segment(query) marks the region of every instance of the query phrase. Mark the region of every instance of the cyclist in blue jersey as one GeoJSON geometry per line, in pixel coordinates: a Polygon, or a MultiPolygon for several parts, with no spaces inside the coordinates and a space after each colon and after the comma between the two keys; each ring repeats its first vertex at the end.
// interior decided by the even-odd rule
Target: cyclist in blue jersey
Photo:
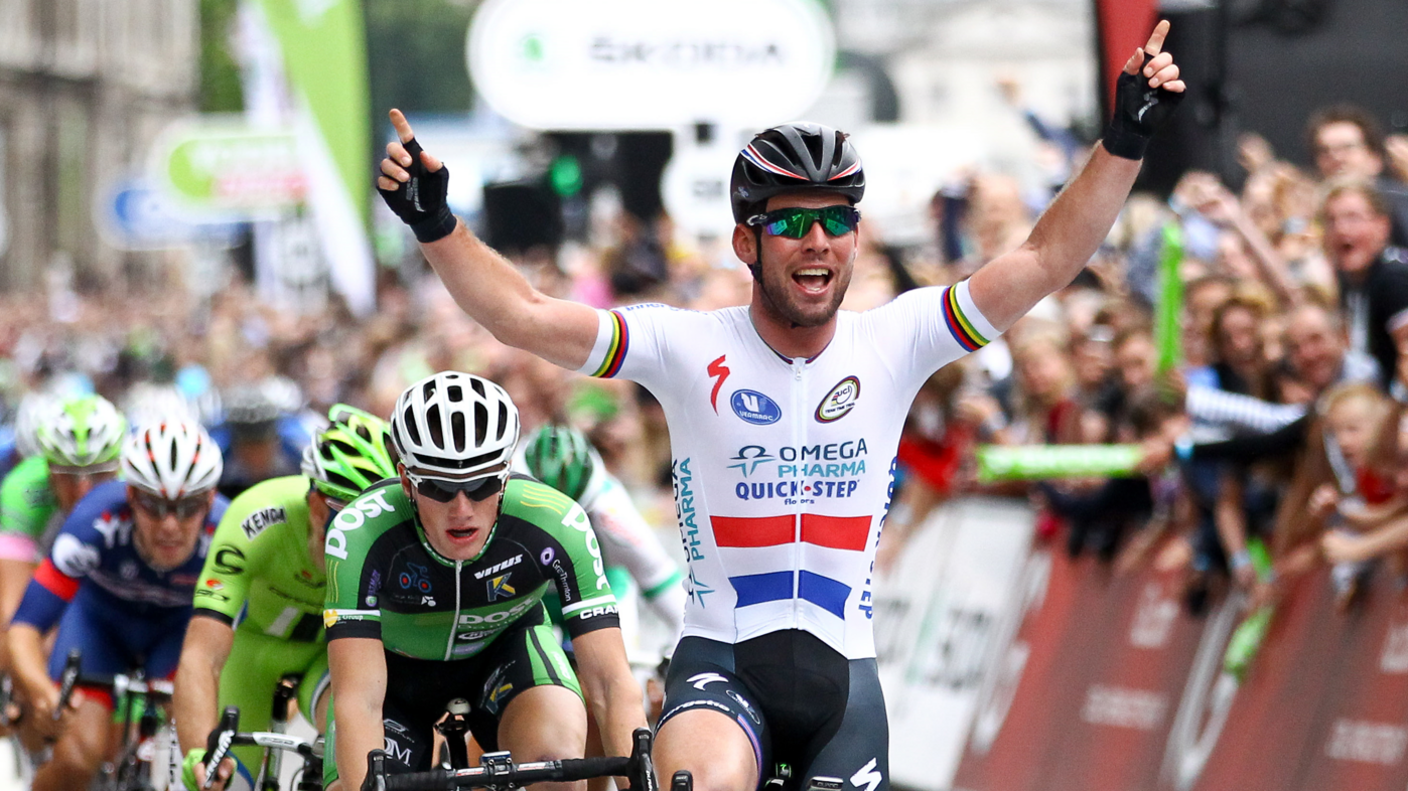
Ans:
{"type": "Polygon", "coordinates": [[[82,651],[81,673],[92,675],[125,673],[139,667],[150,678],[169,678],[175,671],[195,591],[212,533],[228,503],[214,491],[223,465],[219,448],[199,425],[188,420],[145,425],[125,441],[122,451],[123,480],[103,483],[82,499],[66,520],[48,557],[39,566],[12,621],[6,643],[14,676],[25,703],[24,725],[55,742],[52,759],[36,771],[33,789],[83,791],[102,762],[110,758],[111,694],[99,688],[79,689],[60,719],[53,716],[59,697],[56,681],[71,648],[82,651]],[[52,654],[45,660],[44,635],[57,625],[52,654]]]}
{"type": "Polygon", "coordinates": [[[442,164],[421,149],[403,115],[391,112],[400,139],[389,144],[377,185],[391,209],[411,226],[427,258],[459,304],[499,340],[585,374],[637,380],[661,402],[670,429],[677,517],[690,567],[684,632],[671,664],[654,756],[662,778],[687,768],[700,791],[750,791],[776,761],[793,766],[787,787],[828,786],[883,791],[888,788],[888,733],[874,657],[870,573],[893,482],[897,446],[907,406],[934,370],[993,339],[1047,295],[1073,280],[1106,236],[1135,181],[1148,140],[1185,90],[1171,56],[1160,51],[1169,26],[1162,22],[1128,61],[1117,87],[1116,112],[1099,147],[1042,217],[1025,243],[954,286],[915,289],[865,314],[839,310],[858,252],[858,209],[866,180],[858,153],[845,134],[814,124],[787,124],[762,132],[737,156],[731,182],[734,252],[753,272],[751,304],[704,313],[647,305],[603,312],[540,294],[509,264],[457,222],[444,203],[448,177],[442,164]]]}

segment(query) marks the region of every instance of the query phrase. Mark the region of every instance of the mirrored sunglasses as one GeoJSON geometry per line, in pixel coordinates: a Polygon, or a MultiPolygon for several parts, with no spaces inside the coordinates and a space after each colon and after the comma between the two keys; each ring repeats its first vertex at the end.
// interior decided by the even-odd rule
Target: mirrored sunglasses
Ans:
{"type": "Polygon", "coordinates": [[[143,511],[158,519],[174,514],[178,520],[185,520],[205,513],[209,503],[207,494],[203,493],[172,500],[154,495],[147,492],[138,491],[134,499],[134,504],[143,511]]]}
{"type": "Polygon", "coordinates": [[[824,231],[830,236],[837,237],[855,231],[860,220],[860,212],[852,206],[837,205],[820,208],[787,207],[749,217],[745,224],[755,227],[761,227],[763,232],[771,236],[781,236],[800,240],[805,237],[815,222],[821,222],[824,231]]]}

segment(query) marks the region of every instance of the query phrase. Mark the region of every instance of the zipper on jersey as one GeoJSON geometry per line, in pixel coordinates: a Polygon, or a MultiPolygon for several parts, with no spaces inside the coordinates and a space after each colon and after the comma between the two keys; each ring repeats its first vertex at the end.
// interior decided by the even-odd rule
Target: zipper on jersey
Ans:
{"type": "MultiPolygon", "coordinates": [[[[805,406],[806,390],[805,368],[807,358],[795,357],[790,361],[793,375],[791,406],[793,416],[792,425],[792,445],[799,450],[805,446],[806,410],[805,406]]],[[[802,549],[802,515],[804,510],[803,497],[799,495],[794,510],[794,541],[791,548],[793,581],[792,604],[792,628],[799,628],[800,610],[799,604],[802,549]]]]}
{"type": "Polygon", "coordinates": [[[454,565],[455,573],[455,603],[454,616],[449,633],[444,661],[450,661],[457,634],[461,603],[461,570],[464,561],[456,560],[454,565]]]}

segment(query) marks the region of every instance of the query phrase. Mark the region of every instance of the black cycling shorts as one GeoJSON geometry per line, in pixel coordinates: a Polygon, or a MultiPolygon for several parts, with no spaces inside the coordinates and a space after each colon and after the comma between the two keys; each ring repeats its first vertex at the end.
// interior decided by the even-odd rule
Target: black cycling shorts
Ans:
{"type": "Polygon", "coordinates": [[[753,744],[761,784],[782,764],[791,768],[783,789],[839,788],[827,779],[860,791],[887,791],[889,783],[888,760],[888,724],[875,659],[849,660],[813,635],[801,630],[781,630],[733,645],[697,637],[682,638],[669,666],[663,715],[657,728],[679,713],[703,707],[724,713],[737,723],[753,744]]]}
{"type": "MultiPolygon", "coordinates": [[[[549,624],[514,626],[495,638],[492,644],[472,658],[447,661],[416,659],[385,651],[387,688],[382,710],[388,766],[391,771],[424,771],[433,767],[434,723],[442,717],[450,700],[463,697],[472,705],[468,719],[473,737],[484,751],[498,750],[498,722],[509,703],[523,690],[542,685],[562,686],[582,696],[578,681],[549,624]]],[[[335,721],[330,717],[324,760],[325,786],[337,778],[335,721]]]]}

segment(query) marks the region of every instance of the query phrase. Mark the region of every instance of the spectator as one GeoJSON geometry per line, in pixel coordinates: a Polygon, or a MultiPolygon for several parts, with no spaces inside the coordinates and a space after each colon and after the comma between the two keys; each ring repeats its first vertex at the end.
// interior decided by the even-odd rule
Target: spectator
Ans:
{"type": "Polygon", "coordinates": [[[1408,246],[1408,185],[1384,173],[1388,154],[1382,129],[1372,115],[1362,108],[1347,103],[1319,109],[1311,118],[1307,126],[1307,136],[1319,174],[1323,180],[1353,179],[1370,182],[1386,196],[1385,217],[1391,218],[1393,245],[1408,246]]]}
{"type": "Polygon", "coordinates": [[[1379,191],[1362,182],[1336,182],[1323,200],[1321,215],[1325,231],[1324,243],[1326,254],[1339,276],[1341,305],[1349,324],[1350,349],[1368,354],[1379,364],[1379,383],[1386,390],[1396,369],[1399,344],[1408,341],[1408,258],[1403,250],[1388,246],[1390,226],[1388,207],[1379,191]]]}

